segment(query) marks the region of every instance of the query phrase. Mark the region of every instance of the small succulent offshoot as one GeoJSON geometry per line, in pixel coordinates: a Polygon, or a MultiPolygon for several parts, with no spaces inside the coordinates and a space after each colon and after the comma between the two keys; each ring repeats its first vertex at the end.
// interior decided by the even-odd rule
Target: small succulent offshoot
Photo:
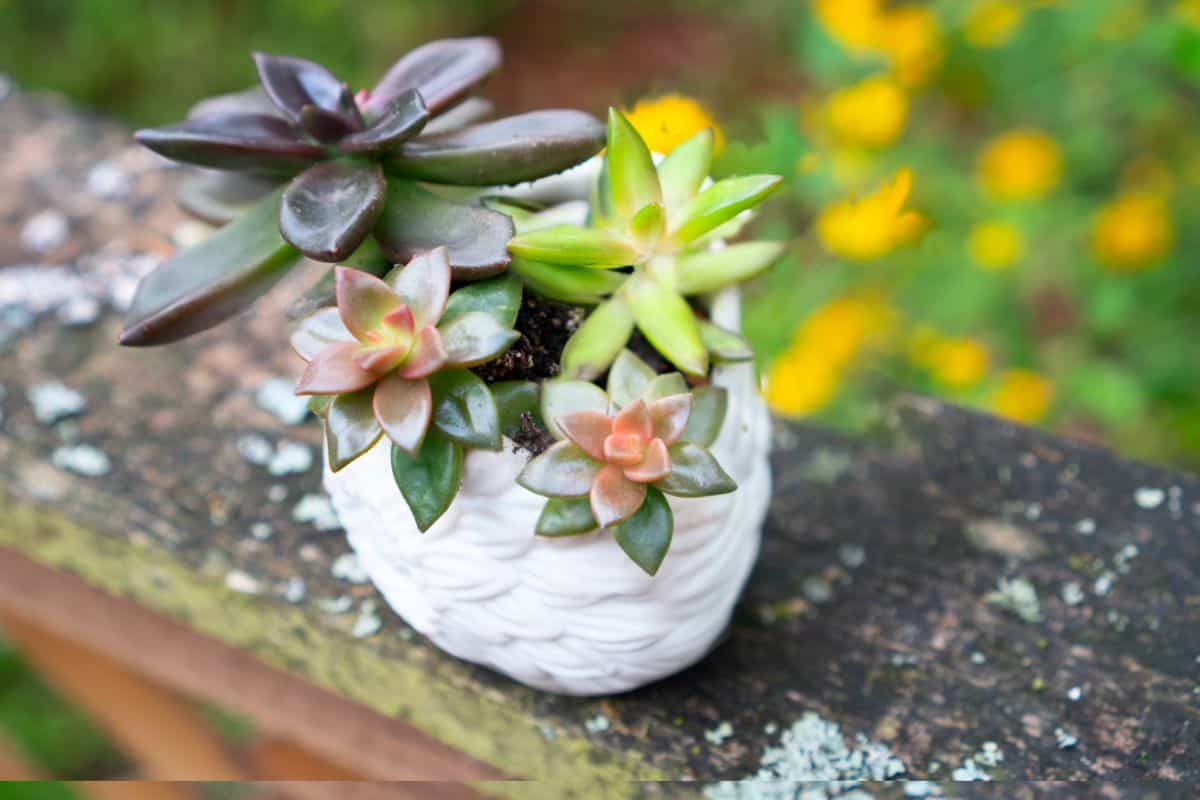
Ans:
{"type": "Polygon", "coordinates": [[[371,448],[384,434],[391,440],[393,473],[422,531],[426,529],[446,510],[457,491],[464,446],[496,450],[501,447],[501,413],[491,389],[468,369],[490,360],[507,350],[520,336],[512,327],[520,304],[521,286],[513,276],[503,276],[471,284],[450,294],[452,272],[445,248],[437,248],[382,278],[348,267],[336,267],[337,306],[321,309],[300,322],[292,337],[293,348],[309,363],[296,388],[297,394],[318,396],[315,409],[323,420],[331,469],[339,471],[371,448]]]}
{"type": "Polygon", "coordinates": [[[718,435],[725,415],[726,397],[724,389],[708,386],[691,391],[680,373],[660,375],[627,349],[618,355],[610,370],[607,393],[593,383],[560,378],[542,385],[541,413],[558,442],[529,462],[518,478],[518,484],[549,499],[537,523],[536,533],[545,536],[569,536],[607,528],[629,557],[648,574],[655,575],[667,552],[673,534],[673,513],[664,495],[702,497],[733,492],[737,486],[707,449],[718,435]]]}
{"type": "Polygon", "coordinates": [[[703,130],[673,150],[657,167],[643,139],[620,112],[610,108],[604,168],[592,199],[590,225],[550,224],[536,218],[527,221],[508,248],[515,257],[512,266],[534,291],[565,302],[596,306],[570,340],[562,356],[563,374],[588,381],[602,375],[625,345],[636,326],[663,356],[689,376],[706,376],[711,361],[749,360],[753,352],[740,336],[699,317],[685,297],[711,293],[761,272],[782,254],[781,242],[748,242],[715,249],[713,243],[737,232],[749,211],[779,186],[782,178],[772,175],[737,176],[705,185],[712,157],[713,133],[703,130]]]}
{"type": "Polygon", "coordinates": [[[275,283],[302,255],[318,261],[343,262],[364,246],[376,271],[445,244],[456,280],[477,280],[503,272],[511,259],[505,248],[514,230],[509,217],[481,206],[450,201],[430,190],[427,185],[493,186],[530,180],[559,172],[594,155],[603,144],[603,125],[589,114],[571,110],[542,110],[463,127],[424,132],[436,115],[454,111],[500,63],[499,45],[490,38],[446,39],[421,46],[398,61],[372,90],[356,94],[323,66],[304,59],[258,53],[254,57],[262,89],[206,101],[184,122],[136,133],[139,143],[173,160],[225,172],[185,184],[184,205],[213,221],[231,223],[203,243],[162,265],[144,281],[133,302],[122,344],[151,345],[170,342],[206,329],[248,306],[275,283]]]}

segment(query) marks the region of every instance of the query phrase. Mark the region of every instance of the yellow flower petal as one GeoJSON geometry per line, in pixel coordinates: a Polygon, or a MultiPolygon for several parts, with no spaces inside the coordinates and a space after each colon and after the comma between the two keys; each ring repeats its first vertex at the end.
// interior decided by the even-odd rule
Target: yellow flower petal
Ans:
{"type": "Polygon", "coordinates": [[[1041,420],[1049,409],[1053,396],[1053,387],[1049,380],[1034,372],[1024,369],[1013,369],[1006,372],[1002,377],[990,400],[990,407],[995,413],[1023,423],[1033,423],[1041,420]]]}
{"type": "Polygon", "coordinates": [[[1173,243],[1174,231],[1165,200],[1159,195],[1143,193],[1129,193],[1119,197],[1099,212],[1094,223],[1092,245],[1096,258],[1113,271],[1137,271],[1152,267],[1168,253],[1173,243]]]}
{"type": "Polygon", "coordinates": [[[986,269],[993,270],[1003,270],[1012,266],[1024,255],[1024,238],[1020,230],[1009,222],[997,220],[983,222],[973,227],[968,237],[968,252],[973,261],[986,269]]]}
{"type": "Polygon", "coordinates": [[[724,145],[724,136],[708,109],[695,99],[677,93],[639,100],[632,109],[626,113],[627,119],[644,139],[649,149],[657,153],[665,155],[695,134],[707,128],[712,128],[714,133],[714,152],[720,152],[724,145]]]}
{"type": "Polygon", "coordinates": [[[978,161],[977,172],[980,182],[991,195],[1001,200],[1023,200],[1041,198],[1058,184],[1062,171],[1062,157],[1058,144],[1046,134],[1035,129],[1022,129],[1009,132],[995,138],[983,150],[978,161]]]}

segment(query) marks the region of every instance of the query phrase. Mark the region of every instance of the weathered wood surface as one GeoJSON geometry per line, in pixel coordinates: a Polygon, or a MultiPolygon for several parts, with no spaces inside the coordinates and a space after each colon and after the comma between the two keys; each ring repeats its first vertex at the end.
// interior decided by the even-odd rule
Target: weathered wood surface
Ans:
{"type": "MultiPolygon", "coordinates": [[[[805,427],[780,428],[776,488],[762,555],[728,638],[697,668],[634,694],[597,701],[543,695],[438,653],[385,608],[372,588],[358,581],[341,534],[296,517],[320,504],[319,435],[314,421],[287,426],[254,399],[267,379],[294,376],[299,365],[284,346],[280,295],[231,325],[176,347],[131,352],[115,346],[120,316],[108,309],[94,323],[65,328],[50,310],[29,324],[3,310],[20,264],[59,265],[89,286],[137,269],[139,255],[165,257],[190,228],[171,203],[172,169],[132,148],[125,130],[15,92],[0,107],[0,325],[9,324],[9,344],[0,359],[0,546],[142,606],[389,717],[397,718],[509,776],[545,779],[549,796],[628,796],[630,780],[729,780],[753,776],[786,730],[812,713],[807,729],[866,735],[870,764],[937,781],[972,776],[1047,781],[1161,779],[1184,784],[1112,788],[1107,796],[1172,797],[1200,772],[1200,481],[928,400],[903,398],[893,407],[892,438],[864,442],[805,427]],[[36,420],[29,391],[56,380],[86,396],[85,412],[52,425],[36,420]],[[308,449],[312,465],[283,476],[248,461],[251,435],[308,449]],[[1021,616],[988,599],[1002,579],[1029,581],[1040,611],[1021,616]],[[108,455],[111,468],[83,476],[66,467],[75,444],[92,445],[108,455]],[[30,220],[46,210],[65,214],[69,230],[59,243],[32,230],[30,220]]],[[[800,764],[812,737],[763,774],[788,779],[819,778],[800,764]]],[[[816,759],[836,776],[853,778],[852,759],[816,759]]],[[[1106,796],[1064,784],[1042,787],[1046,796],[1106,796]]],[[[957,797],[1018,796],[971,785],[948,792],[957,797]]],[[[690,795],[699,789],[674,783],[652,791],[690,795]]],[[[901,796],[896,786],[869,790],[878,796],[901,796]]]]}

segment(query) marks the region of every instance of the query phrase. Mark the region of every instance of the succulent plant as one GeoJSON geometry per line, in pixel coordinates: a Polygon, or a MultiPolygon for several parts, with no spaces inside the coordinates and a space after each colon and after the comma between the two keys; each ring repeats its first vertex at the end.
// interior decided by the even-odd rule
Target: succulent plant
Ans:
{"type": "Polygon", "coordinates": [[[741,337],[700,318],[685,296],[706,294],[751,277],[777,260],[784,246],[777,242],[752,242],[720,247],[713,243],[738,231],[746,213],[778,187],[781,177],[760,175],[729,178],[705,185],[713,150],[713,134],[709,129],[697,134],[668,154],[657,167],[643,139],[619,111],[610,108],[605,163],[592,200],[590,226],[566,224],[547,225],[537,217],[526,219],[508,248],[515,257],[512,266],[536,292],[567,302],[596,306],[568,343],[561,361],[566,377],[590,380],[602,375],[625,345],[636,326],[662,355],[688,375],[705,376],[711,359],[732,361],[749,359],[753,353],[741,337]]]}
{"type": "Polygon", "coordinates": [[[627,349],[619,354],[610,369],[607,393],[593,383],[561,378],[542,384],[541,416],[559,441],[527,464],[517,480],[525,488],[549,498],[535,529],[542,536],[568,536],[608,527],[629,557],[650,575],[656,573],[669,547],[673,529],[673,514],[664,496],[701,497],[733,492],[737,486],[706,448],[716,439],[725,415],[725,390],[707,385],[691,392],[680,373],[660,375],[627,349]]]}
{"type": "Polygon", "coordinates": [[[132,305],[122,344],[147,345],[169,342],[211,327],[254,301],[280,278],[301,254],[318,261],[342,262],[366,246],[374,269],[403,262],[438,245],[446,245],[456,280],[474,280],[498,274],[510,263],[506,245],[513,232],[511,220],[495,210],[450,201],[427,188],[427,184],[488,186],[526,181],[560,171],[593,155],[603,144],[603,125],[589,114],[568,110],[544,110],[432,133],[422,133],[431,117],[454,108],[501,63],[499,47],[491,38],[441,40],[422,46],[398,61],[372,91],[355,94],[323,66],[303,59],[262,54],[254,55],[262,90],[211,100],[183,123],[137,132],[139,142],[168,158],[228,173],[189,184],[189,207],[221,222],[245,210],[205,243],[170,260],[145,279],[132,305]]]}
{"type": "Polygon", "coordinates": [[[386,435],[393,443],[393,466],[397,481],[423,530],[445,510],[457,489],[463,446],[499,450],[503,423],[490,387],[467,369],[498,356],[520,336],[512,327],[521,300],[520,282],[510,275],[473,283],[451,294],[451,268],[444,248],[437,248],[382,278],[344,266],[335,268],[337,306],[323,308],[300,321],[292,337],[293,348],[309,363],[296,388],[298,394],[319,396],[314,408],[323,419],[331,468],[338,472],[386,435]],[[447,479],[436,489],[424,484],[438,473],[447,479]]]}

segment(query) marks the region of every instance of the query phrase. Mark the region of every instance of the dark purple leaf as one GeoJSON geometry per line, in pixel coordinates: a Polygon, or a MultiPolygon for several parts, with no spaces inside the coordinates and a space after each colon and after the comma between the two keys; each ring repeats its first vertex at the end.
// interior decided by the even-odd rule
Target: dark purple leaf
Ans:
{"type": "Polygon", "coordinates": [[[158,128],[139,130],[134,137],[143,145],[165,157],[199,166],[274,174],[293,174],[324,155],[322,148],[304,138],[302,132],[281,118],[260,114],[235,112],[209,115],[158,128]]]}
{"type": "Polygon", "coordinates": [[[378,164],[358,164],[330,161],[312,167],[295,178],[285,190],[279,221],[279,229],[284,238],[308,257],[318,261],[337,262],[350,255],[371,230],[383,207],[386,183],[378,164]]]}
{"type": "Polygon", "coordinates": [[[361,118],[349,88],[323,66],[309,60],[287,56],[278,56],[257,52],[253,56],[263,88],[274,103],[290,119],[299,123],[304,106],[313,105],[321,109],[341,115],[356,128],[361,127],[361,118]]]}
{"type": "Polygon", "coordinates": [[[511,260],[506,247],[514,232],[513,222],[505,215],[482,207],[451,202],[414,183],[392,178],[388,183],[386,206],[375,227],[375,237],[385,255],[394,263],[406,263],[417,255],[440,246],[446,246],[455,280],[475,280],[502,272],[511,260]]]}
{"type": "Polygon", "coordinates": [[[178,204],[188,213],[214,225],[222,225],[238,217],[279,186],[280,181],[242,173],[225,171],[196,170],[180,183],[176,197],[178,204]]]}
{"type": "Polygon", "coordinates": [[[134,298],[120,342],[128,346],[145,346],[169,343],[210,328],[248,307],[269,289],[295,264],[300,255],[280,237],[277,223],[283,190],[277,190],[247,213],[194,247],[179,254],[160,266],[143,280],[134,298]]]}
{"type": "Polygon", "coordinates": [[[420,92],[430,113],[436,114],[452,106],[470,93],[472,89],[500,65],[501,53],[499,42],[489,37],[447,39],[431,42],[410,52],[394,64],[371,92],[365,108],[369,115],[381,115],[405,90],[414,89],[420,92]]]}
{"type": "Polygon", "coordinates": [[[517,183],[560,172],[585,160],[598,152],[605,143],[605,127],[599,120],[586,113],[572,110],[546,110],[519,115],[440,134],[425,136],[406,142],[386,160],[387,169],[391,173],[419,180],[458,185],[487,186],[517,183]]]}
{"type": "Polygon", "coordinates": [[[493,115],[495,106],[489,101],[480,97],[468,97],[457,105],[439,114],[427,124],[423,130],[426,134],[441,133],[456,129],[479,122],[493,115]]]}
{"type": "Polygon", "coordinates": [[[200,100],[188,110],[187,118],[195,118],[220,113],[255,113],[278,117],[278,109],[260,85],[255,86],[236,92],[218,95],[200,100]]]}
{"type": "Polygon", "coordinates": [[[377,152],[390,149],[411,138],[422,130],[430,116],[419,93],[410,89],[404,93],[393,104],[390,110],[376,121],[366,130],[347,136],[338,143],[339,150],[346,152],[377,152]]]}
{"type": "Polygon", "coordinates": [[[343,115],[320,108],[309,103],[301,110],[300,119],[300,125],[310,136],[319,141],[328,144],[334,144],[358,129],[353,122],[343,115]]]}

